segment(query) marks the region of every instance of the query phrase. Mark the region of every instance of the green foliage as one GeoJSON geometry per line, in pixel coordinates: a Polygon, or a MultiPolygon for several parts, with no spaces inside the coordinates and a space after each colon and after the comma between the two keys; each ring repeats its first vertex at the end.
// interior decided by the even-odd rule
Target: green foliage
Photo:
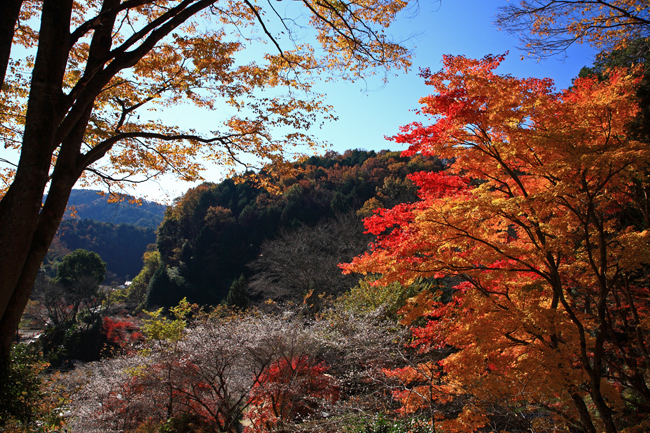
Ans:
{"type": "Polygon", "coordinates": [[[56,283],[60,284],[69,291],[74,291],[77,296],[84,296],[83,290],[95,290],[104,279],[106,272],[106,264],[97,253],[92,252],[82,249],[78,249],[64,257],[59,266],[57,272],[56,283]],[[88,283],[81,287],[77,284],[82,279],[86,279],[88,283]]]}
{"type": "Polygon", "coordinates": [[[64,366],[68,360],[80,360],[86,362],[98,360],[105,340],[101,333],[101,306],[106,296],[100,291],[99,285],[104,279],[106,265],[96,253],[80,249],[64,257],[57,270],[57,277],[51,280],[42,274],[35,286],[35,293],[42,298],[42,303],[46,309],[51,324],[41,338],[42,349],[49,362],[56,367],[64,366]]]}
{"type": "Polygon", "coordinates": [[[102,318],[97,314],[88,313],[79,315],[79,323],[63,323],[47,329],[41,338],[44,354],[50,364],[54,367],[68,367],[69,360],[76,360],[84,362],[98,361],[101,357],[101,353],[106,341],[106,339],[102,332],[102,318]]]}
{"type": "Polygon", "coordinates": [[[160,266],[160,253],[155,250],[145,251],[142,257],[143,267],[136,277],[132,280],[132,284],[125,289],[125,299],[139,303],[145,302],[147,293],[147,289],[154,274],[160,266]]]}
{"type": "Polygon", "coordinates": [[[8,380],[1,382],[5,385],[0,391],[0,429],[5,432],[47,432],[62,431],[63,421],[61,414],[60,406],[65,399],[65,394],[48,388],[50,384],[43,374],[44,370],[48,365],[43,359],[36,345],[18,344],[13,347],[6,372],[8,380]]]}
{"type": "Polygon", "coordinates": [[[183,336],[183,332],[187,325],[187,317],[192,311],[193,307],[185,297],[174,307],[170,308],[170,315],[174,318],[169,318],[164,316],[162,307],[152,312],[145,311],[149,318],[144,320],[144,324],[142,330],[146,338],[149,340],[177,342],[181,340],[183,336]]]}
{"type": "Polygon", "coordinates": [[[57,238],[62,246],[70,250],[85,249],[99,254],[106,263],[107,271],[112,274],[121,282],[133,277],[139,273],[140,269],[141,258],[147,249],[148,245],[155,243],[156,235],[154,228],[148,227],[138,227],[126,224],[116,224],[91,220],[72,219],[63,221],[57,233],[57,238]]]}
{"type": "Polygon", "coordinates": [[[56,275],[57,269],[62,259],[71,252],[65,244],[64,244],[59,236],[55,236],[41,265],[40,272],[49,278],[54,278],[56,275]]]}
{"type": "Polygon", "coordinates": [[[353,426],[352,430],[347,430],[351,433],[427,433],[435,431],[426,420],[421,420],[416,418],[408,419],[393,419],[389,418],[384,415],[382,415],[370,420],[361,420],[360,425],[353,426]]]}
{"type": "Polygon", "coordinates": [[[372,313],[380,308],[384,308],[387,316],[395,318],[399,309],[405,305],[407,299],[414,296],[420,292],[431,288],[431,284],[424,280],[420,279],[410,285],[406,286],[396,282],[386,285],[382,285],[374,284],[375,278],[369,276],[359,281],[357,285],[336,299],[335,304],[340,309],[353,312],[364,315],[372,313]]]}
{"type": "Polygon", "coordinates": [[[35,285],[35,294],[42,297],[42,301],[47,310],[47,314],[55,328],[61,325],[64,330],[68,327],[77,323],[78,314],[82,314],[88,317],[87,323],[91,323],[94,319],[104,297],[99,285],[104,280],[106,265],[96,253],[83,250],[77,250],[64,257],[58,267],[56,278],[50,280],[44,272],[38,278],[35,285]]]}
{"type": "Polygon", "coordinates": [[[231,307],[235,307],[240,309],[244,309],[248,307],[249,303],[248,296],[246,290],[246,279],[243,273],[240,277],[233,281],[228,294],[225,300],[226,305],[231,307]]]}
{"type": "Polygon", "coordinates": [[[200,294],[191,282],[188,282],[184,276],[184,268],[176,267],[172,266],[168,267],[162,264],[154,273],[148,286],[145,305],[149,307],[159,306],[168,307],[177,304],[182,298],[189,298],[193,301],[202,300],[205,305],[215,301],[207,290],[200,294]]]}
{"type": "Polygon", "coordinates": [[[4,424],[11,419],[17,420],[24,424],[29,424],[34,418],[36,405],[42,397],[40,372],[48,365],[42,359],[35,347],[21,344],[13,347],[8,372],[8,380],[4,389],[0,390],[0,426],[4,424]]]}

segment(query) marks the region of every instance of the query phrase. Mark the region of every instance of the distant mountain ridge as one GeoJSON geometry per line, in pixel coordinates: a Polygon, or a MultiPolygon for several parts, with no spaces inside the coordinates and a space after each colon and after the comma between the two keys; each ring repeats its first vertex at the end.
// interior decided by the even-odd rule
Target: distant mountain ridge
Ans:
{"type": "Polygon", "coordinates": [[[127,200],[116,203],[108,203],[108,195],[102,196],[98,190],[90,190],[74,189],[71,194],[64,219],[77,218],[81,220],[88,219],[116,224],[127,224],[142,227],[157,228],[163,220],[166,206],[150,201],[143,200],[141,204],[131,203],[127,200]]]}
{"type": "Polygon", "coordinates": [[[64,255],[76,249],[84,249],[95,252],[107,263],[108,281],[124,281],[137,275],[142,266],[142,257],[148,245],[156,242],[156,230],[163,220],[166,206],[150,201],[143,200],[141,204],[130,203],[128,198],[120,203],[109,203],[108,195],[102,196],[99,191],[75,189],[71,193],[64,219],[57,232],[57,238],[44,263],[45,267],[54,273],[58,262],[64,255]]]}

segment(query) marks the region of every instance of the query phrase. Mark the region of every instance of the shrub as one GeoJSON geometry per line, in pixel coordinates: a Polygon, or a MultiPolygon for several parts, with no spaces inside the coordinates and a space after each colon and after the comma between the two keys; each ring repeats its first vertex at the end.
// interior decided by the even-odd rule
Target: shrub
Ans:
{"type": "Polygon", "coordinates": [[[8,381],[2,381],[6,384],[0,391],[0,428],[4,433],[15,432],[42,432],[59,431],[63,424],[60,407],[66,395],[52,389],[53,381],[46,379],[43,373],[48,364],[44,360],[36,345],[17,344],[13,347],[7,373],[8,381]]]}

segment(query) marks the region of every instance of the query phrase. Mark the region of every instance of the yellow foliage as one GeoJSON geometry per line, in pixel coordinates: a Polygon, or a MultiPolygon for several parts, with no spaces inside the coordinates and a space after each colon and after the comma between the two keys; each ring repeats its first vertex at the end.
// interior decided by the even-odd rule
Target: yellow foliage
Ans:
{"type": "MultiPolygon", "coordinates": [[[[295,43],[294,33],[304,29],[276,19],[276,5],[236,0],[215,1],[195,0],[187,2],[171,0],[122,3],[115,14],[108,1],[75,1],[70,13],[71,37],[63,81],[60,112],[53,116],[58,141],[46,145],[53,153],[52,168],[79,110],[91,109],[76,161],[84,185],[100,181],[123,187],[125,180],[144,180],[170,172],[187,181],[199,180],[205,162],[220,164],[232,175],[241,167],[278,163],[325,145],[306,133],[314,124],[334,119],[332,108],[311,88],[320,73],[354,80],[379,67],[406,69],[410,64],[405,48],[390,41],[384,31],[407,4],[406,0],[368,0],[352,2],[305,1],[306,24],[311,24],[324,49],[318,50],[308,44],[295,43]],[[187,129],[165,119],[167,107],[196,109],[212,115],[211,125],[204,132],[187,129]],[[104,37],[98,29],[109,31],[104,37]]],[[[25,116],[34,63],[32,56],[21,56],[10,61],[0,100],[0,118],[5,146],[21,150],[23,130],[30,127],[25,116]]],[[[14,43],[33,50],[39,43],[39,18],[42,12],[42,1],[24,1],[14,43]]],[[[0,197],[14,178],[13,170],[4,169],[0,174],[0,197]]]]}

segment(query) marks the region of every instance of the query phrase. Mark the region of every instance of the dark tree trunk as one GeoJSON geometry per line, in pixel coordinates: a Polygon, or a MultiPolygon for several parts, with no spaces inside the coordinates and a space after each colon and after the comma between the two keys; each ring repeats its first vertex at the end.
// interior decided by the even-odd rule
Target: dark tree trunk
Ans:
{"type": "MultiPolygon", "coordinates": [[[[61,125],[67,109],[63,102],[62,83],[69,52],[69,30],[72,7],[72,0],[48,0],[43,6],[39,44],[29,99],[21,157],[14,181],[0,204],[0,220],[7,221],[0,233],[0,266],[5,277],[0,284],[0,363],[8,359],[14,334],[28,300],[39,268],[55,235],[66,208],[71,190],[87,165],[93,161],[82,157],[81,146],[86,128],[92,112],[94,97],[86,99],[83,105],[76,104],[77,113],[74,122],[68,125],[68,132],[61,135],[61,125]],[[50,175],[52,153],[59,148],[55,167],[50,175]],[[47,199],[41,207],[46,184],[50,182],[47,199]]],[[[113,30],[116,13],[103,15],[102,26],[95,30],[89,50],[86,71],[91,76],[103,67],[111,47],[113,30]]],[[[119,0],[104,0],[102,12],[113,9],[119,5],[119,0]]],[[[101,84],[93,95],[99,94],[101,84]]]]}
{"type": "Polygon", "coordinates": [[[0,90],[2,89],[10,56],[15,29],[17,23],[20,10],[23,0],[3,0],[0,4],[0,90]]]}
{"type": "Polygon", "coordinates": [[[26,303],[36,273],[26,280],[27,272],[33,268],[28,257],[36,258],[33,253],[44,249],[46,254],[49,244],[46,239],[35,239],[34,235],[41,222],[48,218],[50,214],[41,214],[41,204],[48,179],[56,129],[63,115],[60,109],[62,83],[68,56],[68,46],[72,0],[44,0],[42,11],[39,44],[33,72],[27,109],[21,154],[14,180],[0,203],[0,219],[2,226],[0,233],[0,325],[0,358],[8,359],[12,339],[23,311],[9,311],[17,305],[26,303]]]}

